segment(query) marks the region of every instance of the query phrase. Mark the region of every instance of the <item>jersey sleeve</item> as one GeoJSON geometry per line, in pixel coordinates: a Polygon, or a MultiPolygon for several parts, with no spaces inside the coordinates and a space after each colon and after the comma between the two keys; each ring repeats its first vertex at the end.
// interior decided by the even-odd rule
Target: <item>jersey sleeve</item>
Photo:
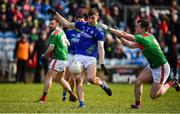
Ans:
{"type": "Polygon", "coordinates": [[[54,46],[56,42],[56,36],[55,35],[51,35],[50,38],[50,46],[54,46]]]}
{"type": "Polygon", "coordinates": [[[97,35],[98,39],[98,41],[104,41],[105,37],[104,32],[103,31],[99,31],[97,35]]]}
{"type": "Polygon", "coordinates": [[[75,25],[76,28],[80,30],[84,28],[83,27],[85,23],[83,22],[76,22],[75,25]]]}
{"type": "Polygon", "coordinates": [[[137,43],[144,44],[144,38],[140,35],[135,35],[135,40],[137,43]]]}

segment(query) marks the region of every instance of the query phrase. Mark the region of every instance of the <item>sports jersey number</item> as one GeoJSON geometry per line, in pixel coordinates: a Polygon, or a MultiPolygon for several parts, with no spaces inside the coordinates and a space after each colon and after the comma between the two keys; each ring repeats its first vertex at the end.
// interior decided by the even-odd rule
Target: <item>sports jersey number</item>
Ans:
{"type": "Polygon", "coordinates": [[[153,40],[156,45],[160,48],[158,41],[155,39],[153,40]]]}
{"type": "Polygon", "coordinates": [[[67,39],[65,34],[64,34],[60,37],[62,37],[62,44],[65,46],[67,46],[69,41],[67,39]]]}

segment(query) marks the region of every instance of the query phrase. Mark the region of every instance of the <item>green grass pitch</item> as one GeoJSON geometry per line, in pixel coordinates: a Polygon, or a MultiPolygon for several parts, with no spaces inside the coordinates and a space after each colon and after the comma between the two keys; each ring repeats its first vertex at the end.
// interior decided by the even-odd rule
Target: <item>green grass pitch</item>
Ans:
{"type": "Polygon", "coordinates": [[[81,109],[77,108],[79,104],[78,102],[73,103],[68,101],[63,103],[61,100],[62,87],[54,83],[52,86],[51,90],[48,95],[48,102],[43,104],[39,103],[32,102],[36,100],[41,96],[43,88],[43,84],[0,84],[0,113],[52,113],[50,112],[57,113],[176,113],[180,112],[180,93],[176,92],[173,88],[169,90],[165,95],[156,100],[152,100],[149,96],[149,93],[151,86],[150,84],[144,85],[144,92],[142,98],[142,108],[139,110],[135,109],[131,109],[130,106],[134,102],[133,85],[123,84],[108,84],[112,88],[113,94],[111,97],[107,96],[103,90],[99,87],[94,85],[90,85],[84,84],[85,96],[86,108],[81,109]]]}

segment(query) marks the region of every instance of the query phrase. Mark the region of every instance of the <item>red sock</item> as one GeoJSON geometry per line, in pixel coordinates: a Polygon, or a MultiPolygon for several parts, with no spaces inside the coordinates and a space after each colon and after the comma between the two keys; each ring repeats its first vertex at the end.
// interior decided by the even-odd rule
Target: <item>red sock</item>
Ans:
{"type": "Polygon", "coordinates": [[[173,86],[174,86],[174,81],[170,81],[165,84],[166,85],[170,86],[169,87],[169,88],[173,86]]]}
{"type": "Polygon", "coordinates": [[[140,101],[136,101],[135,104],[136,106],[140,106],[141,102],[140,101]]]}

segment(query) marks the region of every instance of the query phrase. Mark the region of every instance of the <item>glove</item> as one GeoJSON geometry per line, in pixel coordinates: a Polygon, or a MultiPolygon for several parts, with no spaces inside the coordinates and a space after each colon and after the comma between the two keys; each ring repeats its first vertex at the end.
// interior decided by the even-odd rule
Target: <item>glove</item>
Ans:
{"type": "Polygon", "coordinates": [[[101,22],[99,22],[99,26],[106,31],[109,31],[109,27],[101,22]]]}
{"type": "Polygon", "coordinates": [[[39,63],[41,65],[43,65],[43,61],[45,60],[45,55],[43,53],[40,58],[39,63]]]}
{"type": "Polygon", "coordinates": [[[109,71],[105,66],[104,64],[101,64],[101,68],[104,72],[105,73],[103,74],[108,76],[109,75],[109,71]]]}
{"type": "Polygon", "coordinates": [[[56,13],[56,11],[50,8],[47,10],[48,15],[49,14],[55,15],[56,13]]]}

